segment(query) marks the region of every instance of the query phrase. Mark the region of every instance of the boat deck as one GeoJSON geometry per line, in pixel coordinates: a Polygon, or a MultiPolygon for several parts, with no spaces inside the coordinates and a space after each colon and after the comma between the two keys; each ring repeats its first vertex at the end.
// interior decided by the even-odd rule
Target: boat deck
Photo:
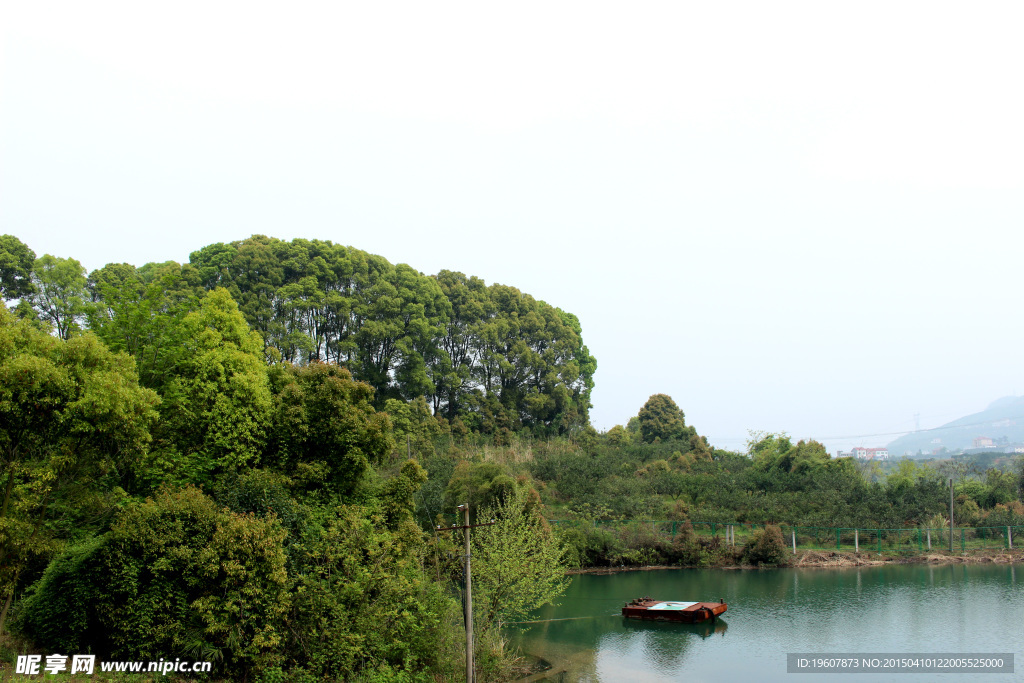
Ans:
{"type": "Polygon", "coordinates": [[[715,619],[727,610],[726,602],[696,602],[662,601],[646,598],[641,598],[631,601],[622,608],[622,615],[629,618],[652,620],[675,621],[690,623],[695,623],[715,619]]]}

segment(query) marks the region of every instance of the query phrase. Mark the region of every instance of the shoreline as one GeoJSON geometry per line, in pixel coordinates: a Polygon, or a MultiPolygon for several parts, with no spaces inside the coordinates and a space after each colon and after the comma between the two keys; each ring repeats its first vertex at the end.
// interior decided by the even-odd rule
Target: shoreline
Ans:
{"type": "Polygon", "coordinates": [[[912,564],[927,565],[968,564],[1011,564],[1024,563],[1024,550],[1004,550],[1000,549],[962,554],[931,552],[905,555],[892,553],[882,554],[862,552],[818,551],[812,550],[800,551],[792,561],[783,564],[767,566],[745,565],[727,565],[702,567],[691,565],[661,565],[610,567],[592,567],[567,570],[565,575],[588,574],[610,574],[634,571],[653,571],[671,569],[713,569],[740,570],[770,568],[839,568],[912,564]]]}

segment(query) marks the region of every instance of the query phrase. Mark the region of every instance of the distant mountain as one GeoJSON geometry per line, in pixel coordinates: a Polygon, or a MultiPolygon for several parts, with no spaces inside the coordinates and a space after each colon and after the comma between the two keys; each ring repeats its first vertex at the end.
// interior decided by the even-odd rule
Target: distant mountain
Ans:
{"type": "Polygon", "coordinates": [[[894,456],[923,454],[928,456],[936,449],[943,448],[954,451],[974,448],[974,439],[985,436],[995,443],[989,450],[1002,450],[1006,445],[1024,443],[1024,397],[1003,397],[990,404],[986,410],[955,420],[937,428],[910,433],[896,439],[888,444],[887,449],[894,456]]]}

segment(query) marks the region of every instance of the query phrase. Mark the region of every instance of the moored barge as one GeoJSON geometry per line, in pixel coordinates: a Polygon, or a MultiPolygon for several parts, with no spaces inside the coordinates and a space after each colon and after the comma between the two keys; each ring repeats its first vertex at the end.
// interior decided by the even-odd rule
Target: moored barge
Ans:
{"type": "Polygon", "coordinates": [[[622,608],[623,617],[648,620],[671,621],[686,623],[697,623],[709,620],[714,620],[727,610],[727,605],[724,601],[716,602],[695,602],[659,601],[648,597],[633,600],[622,608]]]}

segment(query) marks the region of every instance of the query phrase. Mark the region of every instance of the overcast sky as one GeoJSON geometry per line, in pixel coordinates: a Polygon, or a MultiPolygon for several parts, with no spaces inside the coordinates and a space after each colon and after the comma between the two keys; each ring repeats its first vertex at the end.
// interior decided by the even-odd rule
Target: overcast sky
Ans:
{"type": "Polygon", "coordinates": [[[580,317],[586,343],[598,361],[591,422],[600,430],[628,420],[652,393],[669,393],[715,446],[741,449],[749,428],[823,440],[830,449],[883,445],[916,422],[927,428],[982,409],[995,398],[1024,392],[1022,281],[1024,273],[1024,5],[1018,2],[596,3],[396,3],[106,2],[5,2],[0,110],[0,232],[15,234],[37,252],[77,258],[90,270],[111,262],[182,261],[203,245],[260,234],[325,239],[373,252],[431,274],[445,267],[516,287],[580,317]]]}

